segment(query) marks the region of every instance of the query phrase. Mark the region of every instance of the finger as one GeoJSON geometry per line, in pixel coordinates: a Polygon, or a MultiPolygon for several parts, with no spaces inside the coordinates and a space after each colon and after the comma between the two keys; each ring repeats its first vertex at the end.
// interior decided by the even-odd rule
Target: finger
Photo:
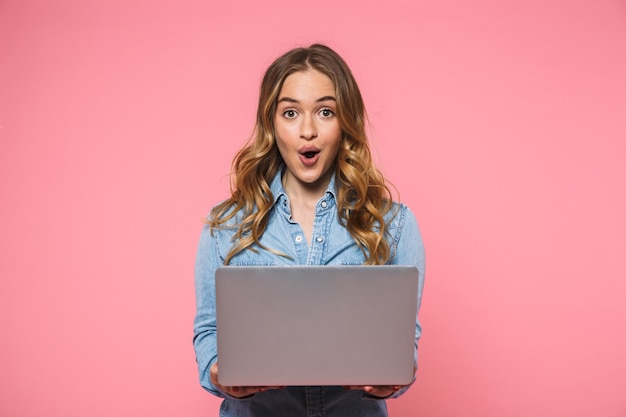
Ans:
{"type": "Polygon", "coordinates": [[[400,388],[397,385],[395,386],[365,386],[364,391],[370,395],[381,397],[386,397],[391,395],[400,388]]]}
{"type": "Polygon", "coordinates": [[[229,387],[222,387],[223,391],[225,392],[231,396],[237,398],[241,398],[255,393],[258,391],[248,388],[250,387],[231,386],[229,387]]]}
{"type": "Polygon", "coordinates": [[[258,393],[264,392],[273,389],[280,389],[287,388],[284,386],[255,386],[251,387],[245,386],[234,386],[230,387],[222,387],[223,390],[231,396],[239,398],[258,393]]]}
{"type": "Polygon", "coordinates": [[[218,386],[220,386],[218,380],[218,364],[216,361],[210,368],[210,379],[212,384],[218,386]]]}

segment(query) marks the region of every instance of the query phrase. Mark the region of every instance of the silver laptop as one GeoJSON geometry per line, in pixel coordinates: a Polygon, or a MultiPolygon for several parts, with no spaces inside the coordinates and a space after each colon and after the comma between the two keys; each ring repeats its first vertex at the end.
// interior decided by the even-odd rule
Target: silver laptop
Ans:
{"type": "Polygon", "coordinates": [[[349,385],[385,385],[408,384],[413,380],[418,280],[418,269],[412,266],[298,266],[252,267],[229,266],[219,268],[216,273],[216,308],[219,381],[224,386],[349,385]]]}

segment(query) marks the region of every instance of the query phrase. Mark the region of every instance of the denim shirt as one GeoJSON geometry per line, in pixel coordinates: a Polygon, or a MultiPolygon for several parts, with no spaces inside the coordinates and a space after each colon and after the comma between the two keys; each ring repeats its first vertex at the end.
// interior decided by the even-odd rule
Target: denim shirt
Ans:
{"type": "MultiPolygon", "coordinates": [[[[214,278],[216,269],[222,265],[231,247],[235,228],[224,227],[210,231],[209,226],[205,226],[201,234],[195,265],[196,315],[194,322],[194,344],[201,386],[213,394],[224,398],[220,410],[220,417],[255,417],[259,416],[290,417],[344,417],[348,416],[375,417],[387,417],[386,400],[367,395],[364,391],[352,390],[331,386],[307,387],[291,387],[265,391],[243,399],[236,399],[224,393],[210,382],[210,366],[217,361],[214,278]]],[[[245,250],[235,255],[231,260],[230,265],[329,265],[364,264],[365,256],[348,231],[338,220],[335,193],[335,181],[333,176],[324,196],[317,202],[311,242],[307,243],[300,225],[291,218],[289,201],[281,182],[280,171],[272,182],[271,187],[274,203],[266,229],[260,240],[264,246],[289,256],[289,258],[255,247],[259,251],[245,250]]],[[[425,260],[422,239],[414,216],[406,205],[394,203],[394,207],[386,216],[390,254],[388,264],[415,265],[419,270],[418,309],[421,302],[424,279],[425,260]]],[[[421,334],[421,326],[416,318],[415,360],[417,365],[417,343],[421,334]]],[[[390,396],[397,397],[406,391],[406,387],[390,396]]]]}

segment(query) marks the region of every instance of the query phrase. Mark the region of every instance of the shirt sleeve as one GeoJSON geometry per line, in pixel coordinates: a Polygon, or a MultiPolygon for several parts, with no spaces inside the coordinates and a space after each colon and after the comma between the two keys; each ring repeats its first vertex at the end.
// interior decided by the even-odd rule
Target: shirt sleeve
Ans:
{"type": "Polygon", "coordinates": [[[395,235],[393,244],[395,251],[392,261],[393,264],[402,265],[412,265],[416,266],[419,272],[418,293],[418,311],[420,309],[424,284],[425,270],[425,250],[421,234],[415,217],[413,213],[408,207],[403,205],[401,211],[399,220],[400,224],[395,235]]]}
{"type": "Polygon", "coordinates": [[[201,386],[208,391],[219,397],[225,397],[225,393],[215,387],[210,380],[210,366],[217,361],[217,343],[215,297],[215,271],[223,262],[219,256],[215,239],[211,233],[210,228],[207,224],[202,231],[197,250],[194,273],[195,277],[196,311],[194,322],[194,329],[193,341],[201,386]]]}
{"type": "MultiPolygon", "coordinates": [[[[422,237],[415,217],[412,211],[407,206],[402,205],[396,221],[400,222],[393,237],[392,248],[392,255],[391,264],[402,265],[412,265],[417,267],[419,275],[418,277],[417,308],[419,313],[421,304],[424,285],[425,271],[425,252],[422,237]]],[[[415,350],[415,367],[417,371],[418,355],[418,342],[422,333],[422,329],[418,315],[416,319],[415,350]]],[[[388,398],[396,398],[403,394],[409,387],[405,387],[392,395],[388,398]]]]}

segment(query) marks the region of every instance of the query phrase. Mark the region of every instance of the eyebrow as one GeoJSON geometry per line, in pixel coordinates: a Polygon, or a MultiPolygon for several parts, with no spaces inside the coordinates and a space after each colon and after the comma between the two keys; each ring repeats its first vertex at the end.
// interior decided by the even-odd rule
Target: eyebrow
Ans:
{"type": "MultiPolygon", "coordinates": [[[[278,100],[278,103],[283,102],[295,103],[299,103],[299,101],[295,99],[288,97],[283,97],[278,100]]],[[[332,101],[336,102],[336,98],[332,96],[324,96],[316,100],[316,102],[332,101]]]]}

